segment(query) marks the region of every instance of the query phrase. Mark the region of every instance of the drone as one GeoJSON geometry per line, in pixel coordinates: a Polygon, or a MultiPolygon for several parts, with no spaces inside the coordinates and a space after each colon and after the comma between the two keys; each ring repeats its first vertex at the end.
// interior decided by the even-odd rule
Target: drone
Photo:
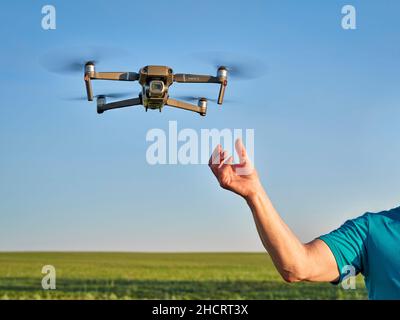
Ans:
{"type": "Polygon", "coordinates": [[[197,98],[198,102],[197,105],[180,100],[174,99],[170,97],[168,92],[171,85],[176,82],[181,83],[212,83],[220,85],[218,98],[216,101],[219,105],[223,105],[224,96],[227,84],[228,68],[220,65],[217,70],[216,76],[192,74],[176,73],[168,66],[149,65],[140,69],[138,73],[134,72],[97,72],[94,61],[85,62],[84,69],[84,78],[88,102],[94,100],[92,85],[92,80],[131,81],[138,81],[143,88],[137,97],[129,99],[107,103],[107,95],[100,95],[96,96],[97,104],[97,113],[100,114],[108,110],[143,105],[146,111],[149,109],[162,111],[163,107],[167,106],[186,110],[198,113],[202,116],[206,116],[208,99],[203,97],[197,98]]]}

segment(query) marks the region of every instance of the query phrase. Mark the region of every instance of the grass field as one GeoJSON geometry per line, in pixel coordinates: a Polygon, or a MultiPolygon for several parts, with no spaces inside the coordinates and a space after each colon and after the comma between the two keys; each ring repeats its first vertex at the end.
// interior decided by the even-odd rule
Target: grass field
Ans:
{"type": "Polygon", "coordinates": [[[90,253],[0,253],[0,299],[366,299],[366,292],[361,278],[357,278],[357,290],[345,290],[340,287],[329,284],[318,284],[304,283],[288,284],[282,281],[275,270],[269,257],[261,253],[90,253]],[[42,275],[41,270],[44,265],[54,265],[57,275],[56,290],[47,291],[42,289],[41,284],[42,275]]]}

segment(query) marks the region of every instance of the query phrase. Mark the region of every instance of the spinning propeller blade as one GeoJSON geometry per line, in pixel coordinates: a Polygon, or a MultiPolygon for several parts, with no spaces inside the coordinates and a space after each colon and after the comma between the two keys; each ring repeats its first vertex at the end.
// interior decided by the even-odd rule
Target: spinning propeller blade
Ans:
{"type": "MultiPolygon", "coordinates": [[[[197,102],[202,98],[208,99],[206,100],[212,102],[217,103],[217,99],[204,97],[197,96],[185,95],[179,95],[174,97],[187,101],[193,102],[197,102]]],[[[224,99],[224,104],[225,102],[229,103],[234,101],[228,99],[224,99]]]]}
{"type": "MultiPolygon", "coordinates": [[[[117,93],[101,94],[93,97],[95,97],[96,98],[102,96],[108,98],[118,99],[121,98],[131,95],[133,96],[133,93],[131,92],[120,92],[122,93],[117,93]]],[[[87,100],[87,97],[85,96],[82,96],[78,97],[67,98],[64,100],[77,101],[82,101],[87,100]]]]}
{"type": "Polygon", "coordinates": [[[254,58],[239,56],[235,54],[231,54],[219,52],[209,52],[211,53],[200,54],[196,54],[195,58],[202,61],[212,65],[216,70],[220,67],[225,67],[228,71],[228,79],[231,78],[241,80],[250,80],[258,78],[263,76],[267,73],[267,69],[266,64],[262,61],[254,58]]]}
{"type": "Polygon", "coordinates": [[[40,58],[40,62],[43,67],[50,72],[58,74],[75,74],[84,72],[84,67],[87,62],[91,62],[97,64],[101,61],[107,60],[111,58],[117,58],[122,55],[121,51],[122,50],[104,47],[92,46],[93,47],[81,48],[64,48],[61,50],[56,50],[49,52],[40,58]]]}

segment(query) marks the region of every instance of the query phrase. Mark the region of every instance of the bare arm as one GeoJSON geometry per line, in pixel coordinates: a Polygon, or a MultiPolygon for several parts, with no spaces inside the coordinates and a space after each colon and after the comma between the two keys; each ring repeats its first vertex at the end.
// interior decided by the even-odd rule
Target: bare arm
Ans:
{"type": "Polygon", "coordinates": [[[307,281],[333,281],[339,279],[339,274],[334,256],[327,245],[322,240],[315,240],[307,244],[303,244],[290,229],[281,218],[273,206],[260,182],[256,171],[252,166],[247,156],[246,151],[241,141],[239,139],[236,143],[236,150],[240,158],[240,164],[232,164],[232,157],[227,158],[226,152],[221,150],[221,146],[217,146],[210,160],[209,166],[223,188],[232,191],[241,196],[246,200],[251,209],[260,238],[265,248],[270,255],[277,269],[283,278],[288,282],[307,281]]]}

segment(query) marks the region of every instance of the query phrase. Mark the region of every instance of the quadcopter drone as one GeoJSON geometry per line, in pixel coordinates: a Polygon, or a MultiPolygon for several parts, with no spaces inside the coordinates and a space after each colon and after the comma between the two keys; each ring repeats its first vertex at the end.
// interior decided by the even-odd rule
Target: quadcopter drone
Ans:
{"type": "Polygon", "coordinates": [[[90,61],[85,64],[84,71],[84,78],[88,102],[94,99],[91,80],[135,81],[138,81],[142,88],[141,92],[139,93],[138,97],[125,100],[107,103],[105,95],[96,96],[97,102],[97,112],[100,114],[108,110],[139,105],[143,105],[146,110],[151,109],[161,111],[164,106],[169,106],[199,113],[201,116],[205,116],[207,111],[207,98],[198,98],[198,105],[170,98],[168,92],[169,88],[174,82],[183,83],[212,83],[219,84],[220,88],[217,102],[220,106],[223,103],[224,95],[227,84],[228,69],[222,66],[218,67],[216,76],[191,74],[174,73],[170,67],[164,66],[149,65],[140,69],[139,73],[133,72],[96,72],[94,61],[90,61]]]}

